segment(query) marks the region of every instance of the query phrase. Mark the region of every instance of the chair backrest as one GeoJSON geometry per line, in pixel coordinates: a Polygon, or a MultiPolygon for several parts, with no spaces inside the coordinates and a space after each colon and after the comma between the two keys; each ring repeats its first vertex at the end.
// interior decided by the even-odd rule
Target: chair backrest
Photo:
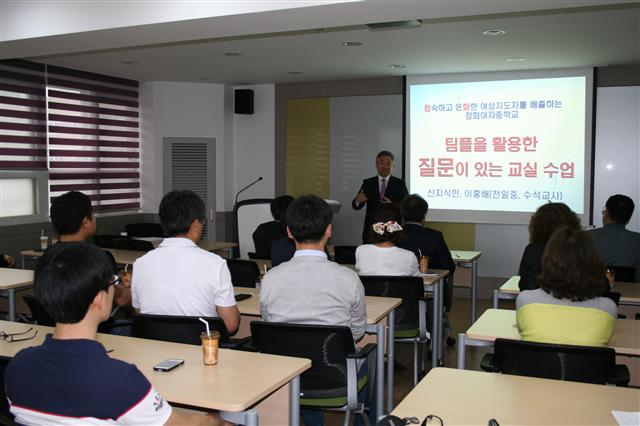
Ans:
{"type": "Polygon", "coordinates": [[[260,271],[256,262],[251,260],[233,259],[227,259],[227,264],[230,271],[232,282],[234,286],[255,288],[260,276],[260,271]]]}
{"type": "Polygon", "coordinates": [[[636,271],[635,268],[630,267],[618,266],[608,266],[605,268],[614,270],[614,280],[618,282],[635,282],[635,275],[636,271]]]}
{"type": "Polygon", "coordinates": [[[139,251],[143,251],[147,252],[152,250],[156,247],[151,242],[143,240],[139,240],[131,238],[122,237],[114,239],[115,249],[128,250],[139,251]]]}
{"type": "Polygon", "coordinates": [[[553,344],[504,339],[496,339],[493,358],[493,364],[501,373],[508,374],[562,380],[599,384],[606,384],[608,378],[614,376],[615,366],[615,350],[611,348],[553,344]]]}
{"type": "Polygon", "coordinates": [[[336,263],[342,264],[355,265],[356,262],[355,257],[356,246],[334,246],[334,259],[336,263]]]}
{"type": "Polygon", "coordinates": [[[27,294],[23,295],[23,299],[29,308],[31,312],[32,320],[39,325],[48,326],[55,326],[55,322],[48,313],[42,306],[34,295],[27,294]]]}
{"type": "Polygon", "coordinates": [[[366,296],[394,297],[402,299],[402,303],[395,311],[395,323],[398,330],[419,328],[419,301],[424,299],[424,286],[422,277],[412,276],[359,276],[364,287],[366,296]]]}
{"type": "Polygon", "coordinates": [[[253,345],[259,352],[278,355],[307,358],[311,360],[312,367],[301,375],[301,389],[306,390],[315,390],[343,388],[346,395],[347,377],[346,356],[356,352],[350,328],[343,326],[307,325],[254,321],[250,323],[253,345]]]}
{"type": "Polygon", "coordinates": [[[115,239],[119,239],[123,237],[120,235],[94,235],[93,238],[94,243],[99,247],[104,248],[116,248],[115,245],[115,239]]]}
{"type": "Polygon", "coordinates": [[[133,237],[157,237],[164,238],[165,236],[164,232],[161,225],[156,223],[135,223],[124,226],[128,236],[133,237]]]}
{"type": "MultiPolygon", "coordinates": [[[[199,321],[198,317],[188,316],[156,315],[146,314],[133,314],[133,334],[140,338],[187,344],[201,345],[201,340],[200,336],[204,329],[204,325],[199,321]]],[[[229,341],[229,335],[223,320],[217,317],[203,317],[209,324],[210,330],[217,330],[220,334],[220,341],[225,342],[229,341]]]]}

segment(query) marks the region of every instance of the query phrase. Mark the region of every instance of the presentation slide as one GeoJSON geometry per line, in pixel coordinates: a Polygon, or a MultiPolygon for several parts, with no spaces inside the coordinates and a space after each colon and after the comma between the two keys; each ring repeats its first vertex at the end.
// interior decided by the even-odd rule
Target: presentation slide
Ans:
{"type": "Polygon", "coordinates": [[[438,220],[498,223],[527,223],[531,213],[545,202],[564,202],[578,214],[585,213],[589,199],[591,136],[591,79],[589,75],[573,75],[474,81],[422,82],[420,78],[408,80],[407,182],[410,192],[419,194],[426,199],[438,220]]]}

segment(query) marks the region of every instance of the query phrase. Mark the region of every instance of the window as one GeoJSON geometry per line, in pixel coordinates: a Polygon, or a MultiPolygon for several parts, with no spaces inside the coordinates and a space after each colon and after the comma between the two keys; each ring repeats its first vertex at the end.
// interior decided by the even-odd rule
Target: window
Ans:
{"type": "MultiPolygon", "coordinates": [[[[64,192],[78,189],[91,197],[95,212],[134,210],[140,209],[140,168],[138,82],[109,76],[19,60],[0,61],[0,166],[1,170],[48,170],[48,202],[64,192]]],[[[3,191],[0,195],[8,200],[20,195],[3,191]]],[[[25,194],[24,203],[29,203],[25,194]]],[[[7,189],[16,188],[8,184],[7,189]]]]}

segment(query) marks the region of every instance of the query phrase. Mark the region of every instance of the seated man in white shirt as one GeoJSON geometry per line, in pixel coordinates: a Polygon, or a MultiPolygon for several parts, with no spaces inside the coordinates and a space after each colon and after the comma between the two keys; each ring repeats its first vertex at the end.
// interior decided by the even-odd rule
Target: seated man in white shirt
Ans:
{"type": "Polygon", "coordinates": [[[205,205],[198,195],[190,190],[170,191],[163,197],[159,209],[160,220],[164,231],[167,236],[157,248],[149,252],[134,263],[132,285],[132,304],[140,313],[147,314],[196,316],[217,316],[223,320],[229,333],[236,333],[240,320],[240,315],[236,305],[230,273],[225,260],[217,255],[199,248],[196,243],[201,237],[205,221],[205,205]]]}

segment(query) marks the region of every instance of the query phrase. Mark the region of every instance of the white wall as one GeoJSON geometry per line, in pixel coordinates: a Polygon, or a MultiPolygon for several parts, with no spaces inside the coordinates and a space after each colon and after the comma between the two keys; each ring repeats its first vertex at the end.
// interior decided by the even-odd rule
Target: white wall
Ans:
{"type": "Polygon", "coordinates": [[[640,161],[640,86],[631,87],[606,87],[597,89],[596,136],[596,151],[594,167],[595,171],[593,218],[594,225],[601,226],[602,221],[600,212],[608,197],[614,194],[623,194],[631,197],[634,201],[636,208],[627,228],[636,231],[640,231],[640,169],[638,165],[640,161]]]}
{"type": "Polygon", "coordinates": [[[234,154],[233,169],[233,191],[229,195],[225,210],[232,210],[235,193],[262,175],[263,180],[245,191],[239,196],[239,200],[254,198],[272,198],[275,194],[275,87],[272,83],[267,85],[243,86],[242,89],[250,89],[254,91],[254,114],[250,115],[233,114],[233,150],[234,154]]]}
{"type": "Polygon", "coordinates": [[[156,213],[163,194],[163,137],[188,137],[216,138],[216,211],[232,211],[235,192],[259,176],[263,176],[263,181],[243,193],[240,198],[269,198],[274,196],[275,180],[275,85],[263,85],[244,87],[254,89],[254,115],[239,115],[233,113],[233,88],[219,84],[170,82],[143,82],[140,87],[141,111],[142,174],[141,178],[142,194],[142,213],[156,213]]]}
{"type": "Polygon", "coordinates": [[[219,211],[224,204],[225,183],[225,168],[224,85],[217,84],[184,83],[178,82],[147,82],[141,84],[140,92],[142,115],[142,174],[141,178],[142,192],[142,213],[157,213],[159,204],[163,194],[162,184],[163,180],[163,157],[162,140],[167,137],[181,137],[216,138],[216,207],[219,211]]]}

